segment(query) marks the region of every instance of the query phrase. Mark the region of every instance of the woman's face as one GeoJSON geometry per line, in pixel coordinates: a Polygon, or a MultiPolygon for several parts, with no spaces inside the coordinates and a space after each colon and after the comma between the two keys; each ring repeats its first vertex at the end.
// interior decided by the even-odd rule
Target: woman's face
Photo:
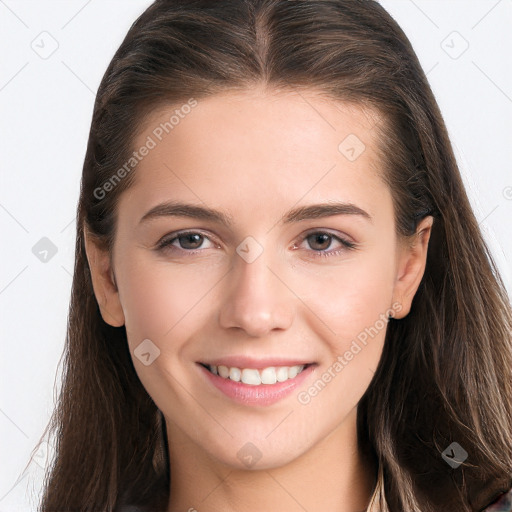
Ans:
{"type": "MultiPolygon", "coordinates": [[[[277,467],[298,458],[330,435],[354,434],[356,406],[374,375],[383,347],[388,313],[400,318],[407,314],[424,269],[429,230],[428,218],[420,227],[426,228],[415,245],[403,245],[396,237],[391,193],[380,177],[381,166],[376,149],[375,116],[344,104],[330,102],[313,93],[276,93],[253,90],[242,93],[227,93],[201,100],[192,108],[168,107],[155,111],[138,136],[134,148],[149,147],[139,152],[135,183],[119,197],[117,229],[112,262],[116,285],[110,287],[93,274],[96,294],[105,320],[113,325],[125,325],[132,359],[140,380],[167,420],[172,454],[173,435],[193,451],[235,467],[277,467]],[[165,126],[177,108],[180,114],[165,126]]],[[[88,252],[94,274],[100,274],[107,266],[96,266],[89,243],[88,252]]]]}

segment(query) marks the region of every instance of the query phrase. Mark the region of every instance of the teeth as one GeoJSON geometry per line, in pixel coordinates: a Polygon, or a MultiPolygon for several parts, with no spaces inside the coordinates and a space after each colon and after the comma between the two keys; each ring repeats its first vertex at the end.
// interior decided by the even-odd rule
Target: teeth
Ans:
{"type": "Polygon", "coordinates": [[[213,366],[209,366],[210,371],[213,373],[215,373],[215,369],[217,369],[219,375],[224,378],[228,378],[229,376],[229,368],[225,366],[220,365],[217,367],[213,366]]]}
{"type": "Polygon", "coordinates": [[[277,381],[282,382],[286,381],[288,378],[288,372],[289,374],[288,368],[284,367],[279,367],[276,371],[276,375],[277,381]]]}
{"type": "Polygon", "coordinates": [[[226,379],[228,378],[236,382],[240,382],[250,385],[273,384],[295,378],[298,374],[302,372],[305,366],[303,365],[298,365],[290,367],[269,367],[262,370],[252,369],[241,369],[234,367],[208,365],[208,369],[214,374],[226,379]]]}
{"type": "Polygon", "coordinates": [[[231,367],[229,370],[229,378],[234,381],[239,382],[241,379],[241,370],[235,367],[231,367]]]}
{"type": "Polygon", "coordinates": [[[264,384],[275,384],[277,380],[276,375],[275,368],[270,367],[265,369],[261,372],[261,382],[264,384]]]}
{"type": "Polygon", "coordinates": [[[290,367],[288,373],[288,378],[292,379],[293,378],[297,376],[298,372],[298,367],[296,366],[294,367],[290,367]]]}
{"type": "Polygon", "coordinates": [[[241,381],[246,384],[254,385],[258,385],[262,383],[261,375],[260,374],[258,370],[252,369],[243,369],[242,372],[241,377],[241,381]]]}

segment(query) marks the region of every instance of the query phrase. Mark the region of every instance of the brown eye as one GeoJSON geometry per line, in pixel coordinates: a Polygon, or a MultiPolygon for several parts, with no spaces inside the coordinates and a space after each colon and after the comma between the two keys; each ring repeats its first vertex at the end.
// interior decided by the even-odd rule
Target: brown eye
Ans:
{"type": "Polygon", "coordinates": [[[326,233],[314,233],[306,237],[310,246],[314,250],[326,250],[331,244],[333,236],[326,233]]]}
{"type": "Polygon", "coordinates": [[[175,239],[179,240],[180,247],[183,249],[196,249],[200,247],[202,243],[204,238],[202,234],[196,233],[190,233],[186,234],[180,235],[175,239]]]}
{"type": "Polygon", "coordinates": [[[157,249],[169,251],[180,251],[192,253],[198,252],[215,247],[215,244],[211,241],[209,237],[199,232],[192,231],[177,233],[164,237],[157,245],[157,249]]]}
{"type": "Polygon", "coordinates": [[[341,256],[346,252],[357,248],[359,246],[354,242],[350,241],[341,236],[325,231],[311,231],[301,236],[300,244],[294,244],[293,248],[298,250],[302,246],[311,257],[328,257],[341,256]]]}

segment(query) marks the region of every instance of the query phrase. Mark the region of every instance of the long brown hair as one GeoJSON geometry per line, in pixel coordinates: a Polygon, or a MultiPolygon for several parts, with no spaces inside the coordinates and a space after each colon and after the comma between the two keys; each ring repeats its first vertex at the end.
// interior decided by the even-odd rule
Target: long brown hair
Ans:
{"type": "Polygon", "coordinates": [[[139,381],[130,357],[125,327],[114,328],[103,322],[93,290],[84,244],[85,226],[105,247],[112,248],[116,224],[116,207],[120,194],[129,187],[137,171],[126,173],[109,189],[104,186],[131,157],[134,138],[149,113],[163,104],[179,105],[230,90],[243,90],[262,84],[274,89],[316,90],[337,101],[345,101],[375,110],[383,120],[377,124],[385,179],[393,193],[397,234],[406,237],[414,233],[417,221],[427,215],[435,216],[425,272],[408,317],[389,321],[381,362],[367,391],[357,407],[360,449],[371,452],[379,464],[381,491],[391,512],[477,511],[512,485],[512,315],[509,300],[468,200],[439,108],[410,42],[394,20],[377,2],[369,0],[157,0],[135,21],[107,68],[97,93],[84,165],[77,219],[76,253],[61,393],[47,430],[55,436],[56,458],[46,477],[41,511],[117,511],[124,503],[164,511],[169,497],[170,469],[162,415],[139,381]],[[441,453],[454,441],[468,453],[467,460],[457,469],[446,463],[441,453]]]}

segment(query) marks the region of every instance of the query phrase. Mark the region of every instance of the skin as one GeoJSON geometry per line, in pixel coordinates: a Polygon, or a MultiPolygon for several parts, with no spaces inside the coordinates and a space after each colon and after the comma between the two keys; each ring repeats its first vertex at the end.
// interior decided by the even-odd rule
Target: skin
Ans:
{"type": "MultiPolygon", "coordinates": [[[[201,377],[197,361],[232,355],[301,357],[318,365],[298,391],[305,391],[347,351],[357,336],[393,307],[395,319],[406,317],[424,272],[433,217],[427,217],[418,225],[417,234],[406,241],[396,238],[392,196],[382,179],[374,128],[377,114],[327,99],[311,90],[303,93],[255,89],[205,98],[138,164],[135,183],[121,195],[118,207],[118,224],[112,258],[88,237],[85,241],[96,295],[104,320],[114,326],[125,325],[134,365],[140,380],[166,418],[171,466],[171,497],[167,512],[195,510],[202,512],[335,510],[341,512],[364,511],[375,484],[376,468],[366,463],[357,449],[356,406],[370,382],[380,359],[386,328],[382,328],[307,405],[299,402],[297,392],[270,406],[249,406],[233,402],[201,377]],[[155,205],[171,200],[216,208],[233,217],[231,227],[209,219],[163,216],[140,223],[140,219],[155,205]],[[291,208],[339,200],[357,205],[372,217],[343,214],[285,224],[280,221],[291,208]],[[170,250],[154,249],[163,237],[183,230],[197,230],[206,237],[191,246],[186,239],[174,239],[170,250]],[[350,134],[355,134],[367,147],[357,159],[351,162],[337,147],[350,134]],[[263,252],[249,264],[235,250],[250,235],[263,247],[263,252]],[[133,352],[147,338],[160,350],[160,355],[146,367],[133,352]],[[250,441],[262,457],[249,469],[236,453],[250,441]],[[345,248],[335,237],[320,242],[310,234],[327,231],[357,244],[355,249],[345,248]]],[[[134,144],[139,148],[159,123],[168,119],[176,106],[155,110],[134,144]]]]}

